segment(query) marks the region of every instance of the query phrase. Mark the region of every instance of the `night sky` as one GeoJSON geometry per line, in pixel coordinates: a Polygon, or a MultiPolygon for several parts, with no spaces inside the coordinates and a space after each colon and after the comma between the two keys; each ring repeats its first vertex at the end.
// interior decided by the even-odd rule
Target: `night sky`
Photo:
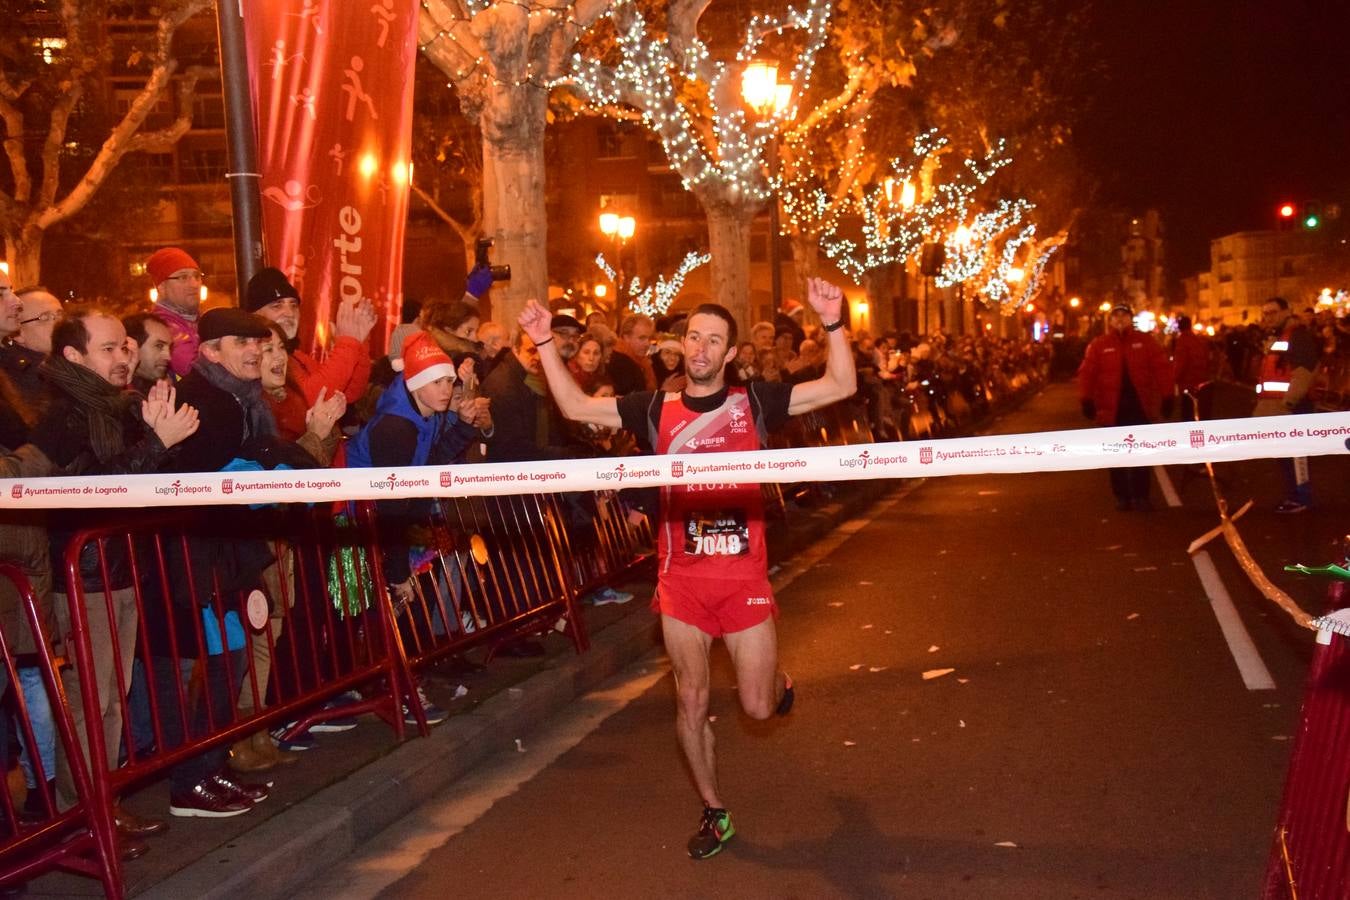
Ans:
{"type": "Polygon", "coordinates": [[[1104,65],[1095,103],[1077,133],[1086,168],[1101,181],[1100,200],[1138,212],[1153,205],[1163,212],[1169,247],[1169,278],[1174,281],[1208,267],[1208,240],[1234,231],[1272,227],[1275,206],[1286,199],[1340,203],[1350,213],[1350,0],[1096,0],[1093,35],[1104,65]]]}

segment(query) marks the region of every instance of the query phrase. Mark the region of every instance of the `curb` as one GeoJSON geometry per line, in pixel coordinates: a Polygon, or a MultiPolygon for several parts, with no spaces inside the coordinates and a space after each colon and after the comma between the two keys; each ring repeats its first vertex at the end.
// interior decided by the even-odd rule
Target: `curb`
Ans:
{"type": "Polygon", "coordinates": [[[179,900],[183,898],[266,898],[290,896],[319,872],[345,859],[379,833],[460,778],[490,754],[512,746],[515,738],[525,736],[553,713],[652,651],[659,643],[659,619],[639,613],[621,618],[594,636],[588,653],[565,657],[516,686],[486,699],[478,708],[435,727],[427,739],[408,740],[378,760],[278,814],[136,896],[150,900],[179,900]]]}

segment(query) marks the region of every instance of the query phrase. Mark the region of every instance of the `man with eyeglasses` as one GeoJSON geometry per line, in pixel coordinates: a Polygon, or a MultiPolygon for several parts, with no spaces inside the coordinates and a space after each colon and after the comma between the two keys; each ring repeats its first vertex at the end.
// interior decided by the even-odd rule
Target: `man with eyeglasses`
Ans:
{"type": "MultiPolygon", "coordinates": [[[[1304,323],[1290,311],[1287,301],[1281,297],[1272,297],[1262,305],[1262,325],[1265,330],[1264,352],[1257,384],[1257,402],[1252,416],[1270,416],[1308,413],[1314,410],[1309,396],[1320,360],[1316,339],[1304,323]]],[[[1286,497],[1274,509],[1277,513],[1294,514],[1306,511],[1312,503],[1308,461],[1306,457],[1278,460],[1286,484],[1286,497]]]]}
{"type": "Polygon", "coordinates": [[[53,330],[62,313],[61,301],[43,287],[37,286],[23,289],[17,292],[21,302],[20,334],[15,338],[17,343],[45,356],[51,351],[53,330]]]}
{"type": "Polygon", "coordinates": [[[145,268],[156,288],[157,296],[155,312],[169,324],[172,337],[171,368],[177,376],[182,377],[190,371],[196,357],[199,343],[197,325],[204,276],[197,262],[185,251],[175,246],[156,250],[146,261],[145,268]]]}
{"type": "Polygon", "coordinates": [[[31,405],[39,405],[45,391],[37,370],[45,355],[18,343],[24,317],[22,300],[14,291],[9,275],[4,269],[0,267],[0,370],[6,375],[25,403],[31,405]]]}

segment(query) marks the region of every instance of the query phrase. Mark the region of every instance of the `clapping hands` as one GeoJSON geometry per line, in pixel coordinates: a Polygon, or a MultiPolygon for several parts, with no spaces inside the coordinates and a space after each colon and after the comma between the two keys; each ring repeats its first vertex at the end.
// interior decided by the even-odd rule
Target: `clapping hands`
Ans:
{"type": "Polygon", "coordinates": [[[341,302],[338,307],[334,327],[334,334],[338,337],[350,337],[363,342],[370,334],[378,320],[373,304],[367,299],[352,299],[341,302]]]}
{"type": "Polygon", "coordinates": [[[146,400],[142,402],[141,410],[144,423],[153,431],[166,448],[174,446],[196,432],[200,423],[197,409],[187,404],[174,409],[176,390],[165,380],[161,380],[152,387],[146,400]]]}
{"type": "Polygon", "coordinates": [[[345,413],[347,405],[346,397],[339,391],[326,397],[327,389],[321,386],[315,403],[306,413],[306,428],[322,440],[327,439],[335,425],[345,413]]]}

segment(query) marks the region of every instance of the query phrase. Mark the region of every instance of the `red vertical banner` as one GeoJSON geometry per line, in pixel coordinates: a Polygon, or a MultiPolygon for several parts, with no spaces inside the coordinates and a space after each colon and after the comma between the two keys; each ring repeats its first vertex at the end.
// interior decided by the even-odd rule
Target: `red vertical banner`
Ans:
{"type": "Polygon", "coordinates": [[[330,336],[329,326],[341,301],[369,298],[383,322],[371,338],[379,345],[396,320],[401,305],[402,259],[411,175],[412,108],[418,4],[383,0],[237,0],[243,9],[258,137],[266,261],[285,272],[302,296],[301,341],[322,347],[330,336]]]}

